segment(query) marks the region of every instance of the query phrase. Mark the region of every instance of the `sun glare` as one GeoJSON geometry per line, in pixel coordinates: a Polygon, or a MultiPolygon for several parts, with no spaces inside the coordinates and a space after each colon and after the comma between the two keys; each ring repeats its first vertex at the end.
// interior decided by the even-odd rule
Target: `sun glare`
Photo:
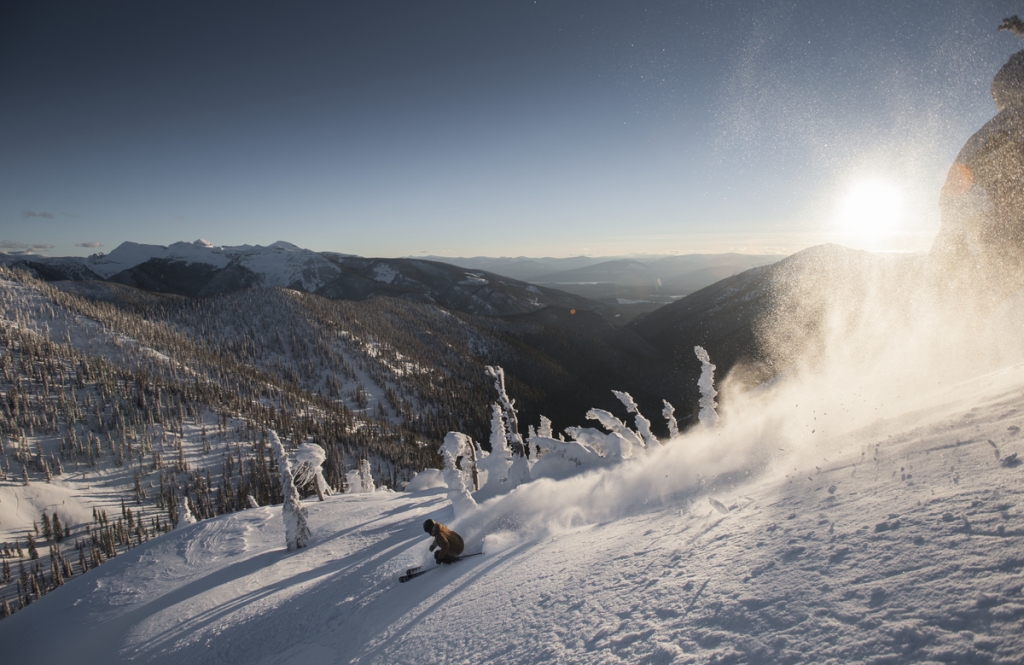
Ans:
{"type": "Polygon", "coordinates": [[[852,185],[840,202],[834,218],[834,230],[840,243],[864,249],[883,249],[901,233],[905,214],[904,196],[899,187],[889,182],[878,179],[858,181],[852,185]]]}

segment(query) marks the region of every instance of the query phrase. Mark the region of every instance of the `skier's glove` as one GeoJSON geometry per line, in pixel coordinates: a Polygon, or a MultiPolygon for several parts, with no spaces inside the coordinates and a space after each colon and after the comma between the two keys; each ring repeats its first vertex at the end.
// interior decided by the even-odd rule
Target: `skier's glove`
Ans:
{"type": "Polygon", "coordinates": [[[431,552],[433,552],[438,546],[436,542],[435,542],[430,545],[429,550],[431,552]]]}

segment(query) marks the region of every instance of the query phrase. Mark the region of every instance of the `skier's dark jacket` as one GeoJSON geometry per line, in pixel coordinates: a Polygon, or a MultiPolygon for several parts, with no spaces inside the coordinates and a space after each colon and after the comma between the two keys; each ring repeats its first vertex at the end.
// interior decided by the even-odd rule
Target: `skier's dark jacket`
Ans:
{"type": "Polygon", "coordinates": [[[439,547],[439,551],[435,553],[435,557],[438,561],[444,559],[446,555],[458,556],[463,552],[464,546],[463,539],[456,533],[438,522],[434,522],[434,526],[431,534],[434,538],[434,542],[430,546],[430,552],[439,547]]]}

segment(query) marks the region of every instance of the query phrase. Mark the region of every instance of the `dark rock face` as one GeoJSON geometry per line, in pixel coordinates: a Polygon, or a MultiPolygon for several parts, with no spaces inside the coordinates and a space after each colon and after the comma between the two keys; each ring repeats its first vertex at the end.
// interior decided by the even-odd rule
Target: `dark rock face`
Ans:
{"type": "Polygon", "coordinates": [[[971,288],[983,286],[1000,291],[1013,291],[1024,285],[1024,138],[1024,50],[1011,57],[995,77],[991,91],[999,113],[968,140],[951,167],[940,196],[942,224],[932,250],[933,257],[954,283],[978,282],[971,288]]]}

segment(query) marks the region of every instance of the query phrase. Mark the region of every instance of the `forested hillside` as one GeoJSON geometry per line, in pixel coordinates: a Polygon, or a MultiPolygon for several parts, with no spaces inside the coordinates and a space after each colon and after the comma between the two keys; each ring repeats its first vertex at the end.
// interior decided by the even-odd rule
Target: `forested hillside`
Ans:
{"type": "Polygon", "coordinates": [[[0,543],[4,543],[6,595],[22,606],[72,576],[181,522],[281,500],[276,465],[268,451],[264,433],[271,428],[292,444],[315,443],[325,450],[324,474],[332,489],[348,491],[349,475],[360,470],[379,487],[400,488],[416,471],[439,464],[437,448],[447,431],[461,431],[485,443],[489,431],[492,384],[483,371],[486,364],[503,364],[525,428],[545,415],[561,428],[578,422],[590,407],[619,408],[610,389],[632,390],[639,402],[656,409],[670,386],[656,377],[662,356],[634,333],[612,326],[596,313],[551,307],[516,317],[494,317],[449,311],[439,306],[386,297],[347,302],[278,287],[249,289],[204,299],[154,293],[107,281],[42,282],[24,272],[0,268],[0,369],[0,438],[3,484],[0,497],[0,543]]]}

